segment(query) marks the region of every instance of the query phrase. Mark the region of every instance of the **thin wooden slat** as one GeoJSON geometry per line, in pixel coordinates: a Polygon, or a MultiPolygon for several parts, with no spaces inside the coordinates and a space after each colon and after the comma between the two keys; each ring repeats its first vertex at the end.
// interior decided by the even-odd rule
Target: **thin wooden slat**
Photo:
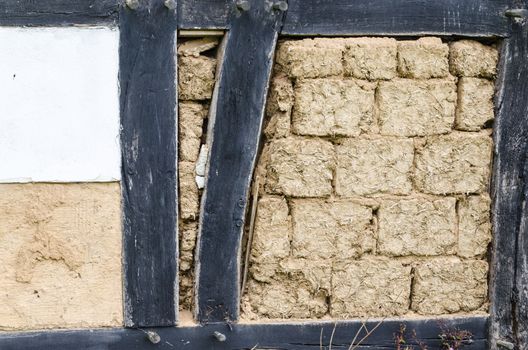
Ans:
{"type": "Polygon", "coordinates": [[[82,24],[95,24],[112,22],[116,21],[118,13],[120,0],[44,0],[40,1],[30,0],[2,0],[0,3],[0,25],[4,26],[8,25],[19,26],[52,26],[82,24]]]}
{"type": "Polygon", "coordinates": [[[509,22],[504,13],[510,6],[510,0],[444,0],[440,1],[420,0],[387,0],[374,2],[370,0],[289,0],[289,7],[282,33],[288,35],[425,35],[454,35],[484,37],[507,36],[509,31],[509,22]]]}
{"type": "Polygon", "coordinates": [[[524,24],[514,23],[511,38],[504,41],[501,56],[501,65],[499,69],[498,88],[496,100],[496,119],[494,129],[494,172],[492,184],[494,242],[492,252],[490,284],[491,313],[490,332],[490,342],[493,348],[498,340],[514,343],[516,338],[525,342],[519,349],[526,348],[528,317],[527,313],[528,291],[527,264],[526,260],[528,252],[525,199],[527,194],[525,169],[528,149],[528,26],[524,24]]]}
{"type": "Polygon", "coordinates": [[[124,260],[125,324],[130,327],[172,326],[176,323],[177,305],[177,180],[176,174],[177,148],[175,65],[175,35],[176,13],[164,7],[164,0],[153,0],[146,6],[133,11],[123,7],[120,16],[120,68],[122,144],[122,183],[124,222],[124,260]]]}
{"type": "MultiPolygon", "coordinates": [[[[356,333],[361,326],[361,321],[341,321],[336,323],[330,322],[323,322],[288,324],[253,324],[249,325],[237,324],[230,325],[220,324],[188,328],[170,328],[148,329],[156,332],[160,337],[160,342],[155,345],[150,343],[145,330],[122,329],[108,330],[90,330],[4,334],[0,334],[0,349],[5,350],[38,350],[72,349],[79,350],[105,349],[122,350],[157,349],[174,349],[203,350],[207,349],[226,350],[257,349],[284,349],[293,350],[329,348],[330,339],[335,328],[332,340],[332,350],[347,350],[356,333]],[[216,330],[226,336],[225,342],[220,342],[212,335],[216,330]]],[[[407,345],[416,345],[412,333],[416,330],[416,338],[422,341],[431,350],[440,349],[441,343],[439,336],[444,329],[469,331],[473,336],[471,344],[464,345],[463,349],[472,350],[487,350],[486,331],[488,317],[476,316],[475,317],[444,319],[402,320],[386,320],[355,350],[395,349],[394,334],[400,330],[401,325],[405,325],[407,330],[407,345]]],[[[368,321],[365,325],[370,331],[377,325],[378,321],[368,321]]],[[[357,339],[361,339],[365,335],[363,331],[357,339]]]]}
{"type": "Polygon", "coordinates": [[[270,9],[266,2],[259,0],[252,0],[250,10],[233,16],[224,51],[224,58],[220,74],[218,93],[213,99],[214,103],[211,109],[216,111],[212,118],[214,122],[212,145],[210,152],[209,167],[202,208],[201,229],[198,240],[197,259],[197,319],[202,322],[220,322],[238,319],[239,310],[240,268],[240,246],[245,217],[249,188],[261,133],[266,98],[276,42],[283,15],[281,11],[270,9]]]}

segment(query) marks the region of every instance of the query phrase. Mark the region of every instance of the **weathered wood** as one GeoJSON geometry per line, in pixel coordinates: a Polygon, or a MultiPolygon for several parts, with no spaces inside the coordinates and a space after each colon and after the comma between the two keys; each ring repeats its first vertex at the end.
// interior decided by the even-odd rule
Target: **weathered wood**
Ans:
{"type": "Polygon", "coordinates": [[[290,0],[288,12],[283,27],[282,34],[293,35],[420,35],[428,34],[433,35],[454,35],[484,37],[507,36],[509,31],[509,22],[504,13],[510,4],[510,0],[444,0],[440,1],[420,0],[385,0],[374,3],[370,0],[290,0]]]}
{"type": "Polygon", "coordinates": [[[251,0],[251,10],[233,14],[231,26],[224,49],[224,58],[220,74],[218,94],[213,100],[212,110],[217,112],[211,119],[214,123],[208,173],[203,199],[201,225],[201,231],[198,238],[197,261],[197,318],[202,322],[213,322],[237,320],[239,312],[240,270],[240,249],[249,189],[260,138],[269,80],[272,66],[275,47],[283,16],[283,12],[271,9],[267,2],[259,0],[251,0]]]}
{"type": "MultiPolygon", "coordinates": [[[[183,349],[196,350],[215,349],[219,350],[266,349],[285,349],[292,350],[328,348],[334,327],[335,331],[332,340],[332,349],[347,350],[355,335],[361,326],[360,321],[342,321],[337,323],[329,322],[301,323],[293,324],[263,324],[239,325],[213,324],[201,327],[183,328],[174,328],[170,327],[153,329],[162,340],[156,345],[150,343],[145,330],[135,330],[131,329],[60,331],[11,334],[7,333],[0,334],[0,349],[5,350],[54,350],[58,349],[65,350],[111,349],[116,350],[155,349],[183,349]],[[220,342],[212,335],[217,330],[226,336],[226,342],[220,342]]],[[[416,330],[416,338],[422,341],[431,350],[440,349],[441,342],[439,336],[442,332],[441,328],[455,330],[467,330],[473,334],[472,343],[463,347],[469,350],[483,350],[487,348],[486,335],[487,318],[478,316],[465,318],[412,320],[386,320],[367,338],[360,345],[356,350],[395,349],[394,334],[398,332],[401,325],[405,324],[407,331],[407,345],[416,345],[411,333],[416,330]]],[[[378,322],[369,320],[366,325],[369,330],[373,329],[378,322]]],[[[357,339],[363,338],[365,334],[364,330],[357,339]]]]}
{"type": "MultiPolygon", "coordinates": [[[[519,209],[520,221],[517,237],[517,248],[514,295],[513,294],[514,310],[513,328],[517,349],[528,349],[528,343],[528,182],[528,73],[528,24],[525,17],[522,21],[514,21],[510,45],[511,55],[510,67],[505,69],[510,79],[504,82],[511,85],[505,88],[505,93],[510,92],[513,105],[506,106],[517,121],[515,128],[518,134],[514,141],[516,146],[512,145],[518,153],[520,181],[522,187],[521,204],[519,209]]],[[[528,8],[528,0],[522,0],[519,7],[528,8]]]]}
{"type": "Polygon", "coordinates": [[[227,28],[230,14],[235,8],[235,1],[217,0],[180,0],[178,6],[178,28],[183,29],[223,29],[227,28]]]}
{"type": "Polygon", "coordinates": [[[490,323],[490,342],[493,350],[498,340],[514,343],[517,337],[524,338],[524,345],[519,344],[518,350],[526,347],[528,317],[527,313],[528,303],[528,269],[526,260],[528,251],[525,202],[527,193],[525,168],[528,149],[528,28],[526,24],[514,23],[511,39],[504,40],[499,70],[498,87],[495,104],[496,108],[496,119],[494,129],[494,167],[492,185],[493,213],[493,227],[494,237],[492,253],[490,281],[491,318],[490,323]]]}
{"type": "Polygon", "coordinates": [[[165,8],[163,0],[151,0],[148,6],[132,11],[124,7],[120,14],[120,77],[121,95],[120,99],[122,134],[121,138],[122,152],[122,190],[123,198],[125,321],[128,327],[172,326],[176,323],[177,301],[177,181],[176,173],[177,147],[175,64],[175,33],[176,13],[165,8]]]}
{"type": "MultiPolygon", "coordinates": [[[[510,28],[508,19],[503,13],[511,6],[512,0],[444,0],[440,1],[420,0],[389,0],[374,3],[370,0],[290,0],[288,12],[284,22],[282,34],[287,35],[408,35],[436,35],[449,36],[453,35],[483,37],[507,37],[510,28]]],[[[209,29],[229,28],[229,14],[235,11],[235,2],[219,0],[180,0],[179,28],[186,29],[194,28],[209,29]]]]}
{"type": "Polygon", "coordinates": [[[31,0],[2,0],[0,3],[0,25],[4,26],[8,25],[21,26],[51,26],[81,24],[93,24],[114,22],[117,18],[120,0],[43,0],[39,1],[31,0]]]}

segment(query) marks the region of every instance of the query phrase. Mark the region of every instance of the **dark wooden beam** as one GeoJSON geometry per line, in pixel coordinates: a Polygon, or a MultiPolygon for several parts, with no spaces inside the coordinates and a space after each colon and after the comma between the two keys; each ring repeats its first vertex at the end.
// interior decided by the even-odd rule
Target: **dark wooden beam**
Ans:
{"type": "Polygon", "coordinates": [[[42,0],[38,1],[32,0],[2,0],[0,3],[0,26],[60,26],[80,24],[102,24],[115,22],[118,16],[118,10],[121,0],[42,0]]]}
{"type": "Polygon", "coordinates": [[[528,214],[526,206],[528,195],[527,181],[528,129],[528,27],[526,23],[514,22],[511,38],[504,41],[501,56],[501,64],[499,68],[498,89],[496,96],[496,119],[494,129],[494,171],[492,187],[493,210],[492,208],[494,239],[492,251],[490,286],[491,313],[490,326],[490,342],[493,348],[498,341],[513,343],[518,342],[516,349],[524,349],[528,347],[528,267],[527,263],[528,245],[528,214]]]}
{"type": "Polygon", "coordinates": [[[285,21],[282,34],[293,35],[346,35],[350,34],[359,35],[437,35],[446,36],[455,35],[477,37],[500,37],[507,36],[509,32],[509,22],[504,13],[510,6],[510,0],[443,0],[439,1],[421,0],[386,0],[382,1],[362,0],[290,0],[288,12],[285,21]]]}
{"type": "Polygon", "coordinates": [[[276,43],[283,16],[283,11],[271,9],[267,1],[257,0],[250,0],[250,10],[233,14],[225,47],[217,95],[213,99],[212,114],[213,131],[207,180],[203,197],[204,199],[197,253],[197,318],[202,322],[215,322],[237,320],[239,312],[240,267],[240,249],[249,189],[260,139],[266,99],[276,43]]]}
{"type": "MultiPolygon", "coordinates": [[[[511,0],[443,0],[439,1],[421,0],[390,0],[374,2],[370,0],[290,0],[288,11],[281,34],[307,36],[321,35],[330,36],[367,35],[371,36],[390,35],[412,36],[425,35],[480,37],[508,37],[510,26],[505,11],[513,5],[511,0]]],[[[180,17],[178,26],[182,29],[220,29],[229,27],[229,16],[235,9],[235,2],[219,0],[180,0],[180,17]]]]}
{"type": "MultiPolygon", "coordinates": [[[[332,350],[347,350],[362,324],[358,321],[341,321],[336,323],[328,322],[241,325],[211,324],[206,326],[186,328],[177,328],[169,327],[145,330],[123,329],[98,330],[55,331],[28,333],[0,333],[0,350],[57,350],[84,350],[101,349],[124,350],[157,349],[180,349],[198,350],[213,349],[217,350],[282,349],[294,350],[309,349],[318,350],[322,348],[327,349],[332,338],[332,350]],[[160,337],[159,344],[152,344],[148,339],[147,330],[155,331],[160,337]],[[215,331],[222,333],[227,338],[222,343],[213,336],[215,331]]],[[[465,345],[462,349],[473,350],[487,350],[486,331],[488,318],[476,316],[465,318],[410,320],[385,320],[360,345],[356,350],[395,349],[395,335],[402,325],[406,325],[406,345],[417,345],[411,333],[416,332],[416,338],[428,346],[429,350],[441,349],[441,340],[439,336],[447,330],[467,330],[473,335],[471,344],[465,345]]],[[[371,331],[379,322],[369,321],[364,324],[371,331]]],[[[365,331],[362,331],[354,344],[365,336],[365,331]]]]}
{"type": "Polygon", "coordinates": [[[176,166],[177,160],[176,89],[175,39],[176,13],[164,6],[164,0],[151,0],[148,4],[133,11],[123,6],[120,15],[120,79],[121,95],[120,100],[122,132],[121,136],[122,158],[122,192],[123,196],[125,323],[130,327],[170,326],[176,324],[177,302],[177,175],[176,166]]]}
{"type": "Polygon", "coordinates": [[[178,28],[183,29],[226,29],[228,24],[229,16],[235,9],[235,1],[217,0],[179,0],[178,9],[178,28]]]}
{"type": "MultiPolygon", "coordinates": [[[[503,82],[508,86],[504,86],[503,99],[504,113],[509,110],[510,118],[516,120],[515,131],[505,131],[508,133],[513,132],[516,138],[508,140],[511,142],[509,149],[514,149],[516,154],[515,161],[521,161],[515,164],[518,168],[518,173],[514,174],[518,176],[520,191],[522,187],[521,200],[518,214],[520,218],[517,234],[517,252],[515,264],[515,287],[513,291],[513,328],[517,349],[528,349],[528,343],[528,28],[527,17],[520,21],[514,21],[512,35],[506,60],[509,60],[506,72],[508,78],[503,82]],[[509,96],[505,98],[504,93],[509,96]]],[[[520,5],[528,9],[528,0],[523,0],[520,5]]]]}

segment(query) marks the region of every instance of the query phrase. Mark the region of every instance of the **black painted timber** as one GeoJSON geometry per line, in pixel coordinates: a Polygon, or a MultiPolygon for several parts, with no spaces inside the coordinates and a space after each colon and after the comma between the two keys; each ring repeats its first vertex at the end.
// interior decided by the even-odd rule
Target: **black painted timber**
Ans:
{"type": "MultiPolygon", "coordinates": [[[[362,0],[289,0],[289,7],[281,34],[309,36],[320,35],[330,36],[345,35],[395,35],[410,36],[427,35],[479,37],[508,37],[510,26],[505,11],[513,6],[512,0],[444,0],[440,1],[422,0],[386,0],[382,1],[362,0]]],[[[229,15],[235,9],[235,1],[209,0],[181,0],[179,25],[181,29],[215,29],[230,28],[229,15]]]]}
{"type": "Polygon", "coordinates": [[[490,285],[491,314],[490,323],[490,343],[494,346],[498,340],[517,344],[516,349],[528,349],[528,229],[526,201],[528,194],[527,181],[528,169],[528,25],[524,22],[512,21],[513,28],[511,37],[504,41],[501,56],[501,64],[499,68],[498,89],[496,96],[496,118],[494,130],[494,172],[492,184],[493,210],[492,208],[494,239],[492,253],[490,285]]]}
{"type": "MultiPolygon", "coordinates": [[[[525,17],[522,21],[518,20],[513,21],[512,36],[508,44],[506,75],[502,101],[503,114],[510,113],[511,124],[515,123],[514,130],[501,129],[505,134],[507,146],[509,153],[506,157],[513,157],[509,159],[503,156],[503,161],[510,163],[505,170],[512,176],[517,176],[520,195],[520,203],[515,203],[518,207],[518,211],[514,217],[518,222],[518,230],[516,226],[511,227],[517,235],[516,243],[517,247],[515,266],[515,287],[513,291],[513,323],[512,328],[517,349],[528,349],[528,202],[528,74],[528,21],[525,17]]],[[[518,2],[519,8],[528,8],[528,0],[518,2]]]]}
{"type": "Polygon", "coordinates": [[[229,16],[235,9],[235,2],[227,0],[180,0],[178,4],[178,28],[183,29],[223,29],[227,28],[229,16]]]}
{"type": "MultiPolygon", "coordinates": [[[[360,321],[341,321],[336,323],[329,322],[286,324],[254,324],[250,325],[236,324],[231,326],[224,324],[185,328],[167,327],[149,330],[154,331],[162,338],[158,344],[152,344],[147,338],[146,330],[134,329],[55,331],[28,333],[0,333],[0,350],[57,350],[89,350],[98,349],[121,350],[161,349],[218,350],[267,349],[316,350],[329,348],[331,338],[333,350],[347,350],[361,325],[360,321]],[[220,342],[212,335],[216,330],[226,336],[225,342],[220,342]]],[[[439,336],[443,329],[467,330],[473,334],[472,343],[462,348],[469,350],[487,350],[486,332],[487,324],[487,317],[469,317],[464,318],[413,320],[385,320],[356,350],[395,349],[394,334],[398,332],[402,324],[406,325],[407,345],[416,345],[412,333],[416,330],[416,338],[422,341],[431,350],[441,349],[439,336]]],[[[370,321],[365,324],[370,331],[378,322],[370,321]]],[[[363,338],[365,334],[364,330],[357,339],[363,338]]]]}
{"type": "Polygon", "coordinates": [[[102,24],[116,21],[121,0],[0,0],[0,25],[5,26],[55,26],[81,24],[102,24]]]}
{"type": "Polygon", "coordinates": [[[288,12],[285,21],[282,34],[297,35],[420,35],[428,34],[437,35],[455,35],[480,37],[507,36],[509,31],[509,20],[503,13],[509,8],[510,0],[444,0],[440,1],[422,0],[385,0],[381,1],[363,0],[290,0],[288,12]]]}
{"type": "Polygon", "coordinates": [[[251,0],[251,10],[233,14],[225,48],[216,101],[216,114],[213,118],[214,122],[213,137],[210,153],[208,174],[203,198],[201,228],[198,239],[197,262],[197,317],[200,322],[216,322],[237,320],[239,312],[240,267],[240,249],[249,189],[260,138],[266,99],[276,43],[284,12],[271,9],[264,0],[251,0]]]}
{"type": "Polygon", "coordinates": [[[176,324],[177,308],[177,181],[176,175],[177,147],[175,64],[175,36],[176,12],[165,8],[163,0],[151,0],[142,7],[133,11],[123,6],[120,15],[120,100],[121,116],[122,180],[124,244],[124,299],[125,325],[131,327],[170,326],[176,324]]]}
{"type": "MultiPolygon", "coordinates": [[[[422,35],[428,34],[448,36],[452,35],[486,37],[506,37],[509,31],[509,22],[503,12],[513,5],[511,0],[445,0],[441,1],[419,0],[387,0],[379,2],[373,2],[369,0],[291,0],[282,35],[422,35]]],[[[0,25],[47,26],[81,24],[102,24],[116,20],[119,7],[123,5],[124,0],[2,0],[0,4],[0,25]]],[[[180,0],[178,4],[178,29],[229,29],[231,14],[235,12],[235,1],[225,0],[180,0]]]]}

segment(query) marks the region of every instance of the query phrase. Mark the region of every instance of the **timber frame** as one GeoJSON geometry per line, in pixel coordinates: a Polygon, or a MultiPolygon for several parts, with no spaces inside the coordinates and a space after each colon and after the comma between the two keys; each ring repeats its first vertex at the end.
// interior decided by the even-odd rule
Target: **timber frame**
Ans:
{"type": "MultiPolygon", "coordinates": [[[[433,35],[448,38],[477,38],[501,41],[501,60],[495,101],[496,117],[494,128],[494,167],[491,187],[494,240],[492,246],[490,266],[490,316],[454,317],[441,320],[446,326],[469,330],[474,336],[468,349],[528,349],[528,343],[528,170],[528,0],[289,0],[287,8],[280,0],[247,0],[243,5],[234,0],[127,0],[128,6],[122,0],[2,0],[0,4],[0,26],[52,26],[103,25],[118,26],[120,30],[120,97],[122,160],[122,184],[124,241],[123,248],[125,329],[107,329],[0,333],[0,349],[148,349],[152,348],[221,349],[318,349],[331,343],[333,349],[348,349],[353,336],[363,326],[360,320],[326,322],[239,324],[240,262],[242,236],[251,180],[259,143],[273,55],[278,36],[391,36],[410,37],[433,35]],[[196,318],[202,326],[178,328],[177,165],[177,106],[175,44],[177,29],[225,30],[223,57],[213,99],[211,130],[212,140],[206,187],[204,192],[197,250],[196,318]]],[[[439,319],[387,320],[356,349],[394,348],[394,334],[403,322],[433,349],[438,345],[439,319]]],[[[366,326],[371,329],[379,322],[367,321],[366,326]]]]}

